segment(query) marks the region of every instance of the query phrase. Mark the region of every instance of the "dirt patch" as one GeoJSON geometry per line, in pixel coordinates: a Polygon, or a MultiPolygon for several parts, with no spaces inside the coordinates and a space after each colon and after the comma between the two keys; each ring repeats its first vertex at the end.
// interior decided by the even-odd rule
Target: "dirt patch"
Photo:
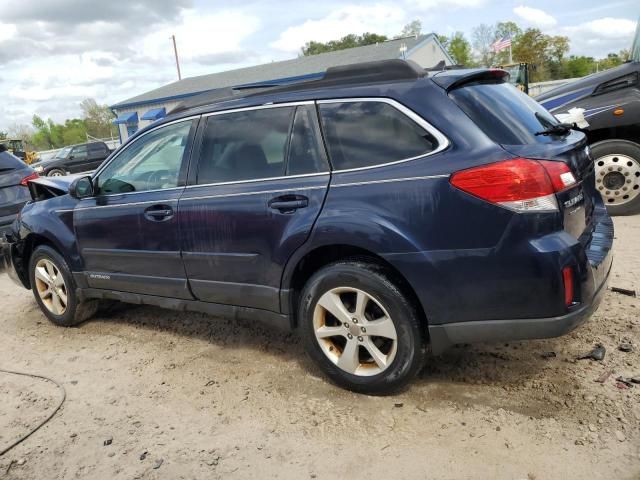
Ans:
{"type": "MultiPolygon", "coordinates": [[[[0,367],[52,376],[66,387],[68,398],[61,411],[40,431],[0,459],[0,478],[16,479],[127,478],[436,478],[440,479],[485,478],[507,479],[640,478],[640,387],[619,389],[615,377],[640,375],[640,299],[609,292],[595,317],[586,325],[566,337],[552,340],[458,347],[432,360],[408,390],[394,397],[378,398],[352,394],[329,385],[305,356],[296,335],[270,331],[259,325],[145,307],[119,306],[76,329],[59,329],[46,321],[29,292],[15,287],[6,276],[0,276],[0,367]],[[608,349],[603,362],[574,359],[600,342],[608,349]],[[633,352],[618,351],[619,343],[632,343],[633,352]],[[607,371],[614,371],[602,384],[593,381],[607,371]]],[[[59,397],[52,384],[0,374],[0,448],[43,418],[59,397]]],[[[640,216],[616,219],[615,265],[610,285],[640,290],[640,216]]]]}

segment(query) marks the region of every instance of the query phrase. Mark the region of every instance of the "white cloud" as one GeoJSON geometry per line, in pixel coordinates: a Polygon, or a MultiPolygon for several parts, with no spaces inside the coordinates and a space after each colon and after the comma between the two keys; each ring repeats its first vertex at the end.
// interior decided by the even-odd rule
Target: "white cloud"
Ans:
{"type": "Polygon", "coordinates": [[[390,35],[397,34],[406,22],[405,12],[400,8],[391,5],[375,4],[370,6],[349,5],[335,10],[323,18],[316,20],[307,20],[303,24],[287,28],[270,46],[276,49],[289,52],[297,52],[308,41],[314,41],[325,42],[337,39],[349,34],[361,34],[367,32],[390,35]]]}
{"type": "Polygon", "coordinates": [[[605,17],[573,26],[564,27],[557,30],[560,34],[568,36],[571,42],[571,53],[582,55],[587,55],[599,57],[604,56],[608,53],[630,48],[636,27],[636,22],[628,19],[619,18],[605,17]]]}
{"type": "Polygon", "coordinates": [[[175,34],[181,59],[187,60],[219,54],[242,51],[241,42],[258,29],[260,21],[257,17],[240,12],[231,10],[210,14],[202,14],[192,10],[184,10],[176,23],[166,26],[146,36],[142,42],[142,54],[154,59],[167,58],[173,58],[173,52],[170,37],[175,34]]]}
{"type": "Polygon", "coordinates": [[[407,5],[421,11],[434,9],[469,8],[474,8],[482,6],[486,4],[488,0],[407,0],[407,5]]]}
{"type": "Polygon", "coordinates": [[[13,24],[8,24],[0,22],[0,42],[10,39],[14,36],[17,30],[17,27],[13,24]]]}
{"type": "Polygon", "coordinates": [[[542,10],[521,5],[514,8],[513,11],[516,15],[533,26],[543,28],[549,28],[554,26],[557,24],[557,20],[551,15],[542,10]]]}

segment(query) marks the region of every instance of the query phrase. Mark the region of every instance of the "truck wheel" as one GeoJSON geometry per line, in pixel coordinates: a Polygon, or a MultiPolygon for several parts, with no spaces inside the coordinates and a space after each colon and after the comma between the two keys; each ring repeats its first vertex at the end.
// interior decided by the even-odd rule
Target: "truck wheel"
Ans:
{"type": "Polygon", "coordinates": [[[386,394],[394,392],[406,385],[422,367],[426,350],[422,326],[415,307],[397,286],[388,278],[380,267],[357,260],[351,261],[347,260],[326,266],[313,275],[304,288],[299,304],[298,319],[302,337],[309,355],[330,379],[338,385],[356,392],[368,394],[386,394]]]}
{"type": "Polygon", "coordinates": [[[591,151],[595,163],[596,187],[601,194],[608,211],[612,215],[632,215],[640,212],[640,144],[625,140],[604,140],[591,145],[591,151]]]}
{"type": "Polygon", "coordinates": [[[30,283],[36,300],[41,310],[51,322],[59,326],[74,326],[91,317],[96,312],[98,305],[98,300],[92,300],[80,302],[76,294],[76,286],[74,280],[64,259],[59,253],[49,246],[41,245],[35,249],[31,257],[29,267],[30,283]]]}
{"type": "Polygon", "coordinates": [[[47,176],[52,177],[60,176],[64,176],[68,174],[64,171],[64,170],[56,168],[54,168],[47,173],[47,176]]]}

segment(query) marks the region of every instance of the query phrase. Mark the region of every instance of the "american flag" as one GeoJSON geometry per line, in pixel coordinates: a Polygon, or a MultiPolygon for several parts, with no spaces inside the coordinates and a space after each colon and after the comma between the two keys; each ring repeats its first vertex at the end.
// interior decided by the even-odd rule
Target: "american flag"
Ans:
{"type": "Polygon", "coordinates": [[[511,35],[507,35],[499,39],[491,45],[492,48],[495,53],[497,53],[507,48],[511,47],[512,42],[511,39],[511,35]]]}

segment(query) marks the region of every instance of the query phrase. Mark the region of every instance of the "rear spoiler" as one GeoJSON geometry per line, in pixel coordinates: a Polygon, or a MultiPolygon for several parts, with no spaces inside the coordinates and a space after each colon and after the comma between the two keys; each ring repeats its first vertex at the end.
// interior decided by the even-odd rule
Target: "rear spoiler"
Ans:
{"type": "Polygon", "coordinates": [[[434,82],[447,91],[452,90],[473,82],[480,82],[484,81],[501,83],[508,81],[510,74],[505,70],[494,68],[489,69],[476,69],[454,70],[448,70],[437,73],[431,77],[434,82]]]}

